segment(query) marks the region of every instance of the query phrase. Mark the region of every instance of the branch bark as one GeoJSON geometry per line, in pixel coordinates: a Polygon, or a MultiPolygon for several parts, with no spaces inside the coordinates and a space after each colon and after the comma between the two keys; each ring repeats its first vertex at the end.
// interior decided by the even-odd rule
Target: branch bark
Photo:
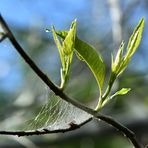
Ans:
{"type": "MultiPolygon", "coordinates": [[[[62,99],[73,105],[78,108],[86,112],[94,117],[94,118],[99,119],[105,122],[110,125],[111,125],[118,130],[129,139],[129,140],[133,145],[136,148],[142,148],[141,144],[138,142],[134,133],[123,125],[116,121],[110,117],[103,115],[94,110],[83,105],[68,96],[57,86],[44,74],[34,62],[27,54],[17,41],[3,18],[1,14],[0,15],[0,24],[3,30],[5,35],[7,35],[8,38],[14,47],[21,56],[25,61],[40,78],[54,93],[62,99]]],[[[40,131],[36,130],[37,131],[0,131],[0,134],[7,135],[14,135],[23,136],[36,135],[52,133],[65,132],[73,130],[78,128],[82,126],[88,122],[93,118],[89,118],[89,119],[79,125],[71,126],[67,129],[62,129],[51,131],[47,129],[44,129],[40,131]]]]}

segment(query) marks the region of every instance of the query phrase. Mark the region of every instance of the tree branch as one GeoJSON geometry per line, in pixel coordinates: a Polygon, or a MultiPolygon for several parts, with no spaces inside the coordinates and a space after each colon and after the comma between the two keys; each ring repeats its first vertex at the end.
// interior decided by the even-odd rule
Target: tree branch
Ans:
{"type": "MultiPolygon", "coordinates": [[[[78,108],[86,112],[91,115],[95,118],[102,120],[110,125],[111,125],[114,127],[127,137],[135,147],[136,148],[141,148],[141,146],[136,139],[135,135],[132,131],[127,128],[110,117],[103,115],[94,110],[87,107],[81,104],[77,101],[73,99],[68,96],[57,86],[44,74],[32,60],[26,53],[22,47],[19,44],[10,30],[8,26],[3,18],[0,13],[0,24],[3,29],[4,33],[5,33],[12,44],[17,51],[25,61],[40,78],[54,93],[62,99],[73,105],[78,108]]],[[[76,129],[90,121],[91,121],[92,118],[89,118],[89,119],[79,125],[71,126],[67,129],[60,129],[52,131],[48,130],[49,129],[44,129],[41,131],[38,130],[34,131],[16,131],[18,132],[12,131],[0,131],[0,134],[7,135],[16,135],[21,136],[36,135],[43,134],[54,133],[70,131],[76,129]]]]}
{"type": "Polygon", "coordinates": [[[74,125],[69,124],[69,127],[64,129],[58,129],[54,130],[44,129],[44,128],[40,130],[36,130],[24,131],[0,131],[0,134],[3,135],[16,135],[20,137],[21,136],[27,136],[36,135],[40,135],[54,133],[64,133],[66,132],[75,130],[79,128],[85,124],[92,120],[92,118],[91,118],[87,119],[87,120],[83,122],[78,125],[76,124],[72,124],[74,125]]]}

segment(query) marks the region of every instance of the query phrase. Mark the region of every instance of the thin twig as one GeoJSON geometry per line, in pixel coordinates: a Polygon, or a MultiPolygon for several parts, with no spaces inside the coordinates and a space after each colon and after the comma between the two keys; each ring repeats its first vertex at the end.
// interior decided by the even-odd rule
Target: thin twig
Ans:
{"type": "Polygon", "coordinates": [[[139,143],[138,142],[136,138],[135,133],[134,133],[126,127],[120,123],[116,121],[112,118],[107,116],[107,119],[106,116],[102,115],[104,116],[100,116],[99,114],[98,118],[113,126],[114,127],[124,134],[132,143],[135,147],[136,148],[142,148],[142,145],[139,143]]]}
{"type": "Polygon", "coordinates": [[[20,131],[0,131],[0,134],[5,135],[16,135],[20,137],[21,136],[27,136],[36,135],[40,135],[54,133],[64,133],[66,132],[75,130],[79,128],[87,123],[92,120],[92,118],[88,118],[87,120],[79,124],[80,125],[74,124],[73,126],[69,125],[69,127],[64,129],[60,129],[52,130],[43,128],[39,130],[38,129],[36,130],[20,131]]]}
{"type": "MultiPolygon", "coordinates": [[[[78,108],[92,115],[93,117],[101,120],[104,121],[110,125],[111,125],[125,135],[132,143],[135,147],[136,148],[141,148],[141,146],[136,139],[135,135],[132,131],[127,128],[110,117],[103,115],[99,113],[94,110],[87,107],[81,104],[75,100],[66,95],[62,90],[58,87],[44,74],[32,60],[25,52],[24,50],[19,44],[10,30],[8,26],[1,15],[0,13],[0,24],[2,27],[5,34],[7,34],[8,37],[10,41],[14,47],[26,62],[32,69],[44,82],[54,93],[62,99],[73,105],[78,108]]],[[[93,118],[91,118],[86,121],[82,123],[79,125],[69,127],[69,129],[61,129],[53,131],[51,131],[47,129],[43,129],[43,131],[37,131],[39,130],[33,131],[17,131],[19,132],[11,131],[0,131],[0,134],[11,135],[25,136],[30,135],[35,135],[51,133],[65,132],[68,131],[73,130],[83,125],[91,120],[93,118]]]]}

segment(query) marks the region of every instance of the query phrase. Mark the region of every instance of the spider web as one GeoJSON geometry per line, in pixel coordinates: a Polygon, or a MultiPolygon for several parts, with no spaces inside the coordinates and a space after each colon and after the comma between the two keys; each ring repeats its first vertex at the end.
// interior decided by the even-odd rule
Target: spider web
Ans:
{"type": "Polygon", "coordinates": [[[71,123],[78,125],[84,122],[90,118],[92,116],[69,103],[63,100],[59,97],[54,94],[53,92],[49,92],[49,88],[47,91],[46,100],[47,100],[45,104],[40,110],[36,117],[33,120],[29,121],[29,127],[28,125],[29,130],[39,130],[46,129],[52,131],[61,129],[65,129],[69,128],[71,123]]]}

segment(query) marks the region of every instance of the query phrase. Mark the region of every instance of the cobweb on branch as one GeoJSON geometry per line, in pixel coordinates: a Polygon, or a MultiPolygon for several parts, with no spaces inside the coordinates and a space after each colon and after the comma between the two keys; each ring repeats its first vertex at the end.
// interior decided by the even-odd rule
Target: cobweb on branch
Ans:
{"type": "Polygon", "coordinates": [[[52,131],[62,129],[66,129],[70,127],[72,123],[76,125],[78,125],[84,122],[90,118],[92,116],[87,113],[83,111],[69,103],[63,100],[51,92],[49,94],[49,89],[47,90],[48,95],[46,95],[46,98],[47,100],[45,104],[41,109],[37,115],[29,124],[29,130],[39,130],[46,129],[52,131]]]}

